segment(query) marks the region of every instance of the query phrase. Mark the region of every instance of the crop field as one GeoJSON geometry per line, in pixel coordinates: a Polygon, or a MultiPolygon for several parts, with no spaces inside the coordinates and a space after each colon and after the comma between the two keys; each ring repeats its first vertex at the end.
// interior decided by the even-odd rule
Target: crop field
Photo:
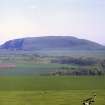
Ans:
{"type": "Polygon", "coordinates": [[[0,77],[0,105],[82,105],[82,100],[86,98],[91,97],[95,92],[96,96],[96,100],[94,104],[95,105],[105,105],[105,76],[93,76],[95,77],[90,76],[84,77],[86,76],[76,76],[72,77],[62,76],[16,76],[9,77],[5,76],[7,77],[0,77]]]}

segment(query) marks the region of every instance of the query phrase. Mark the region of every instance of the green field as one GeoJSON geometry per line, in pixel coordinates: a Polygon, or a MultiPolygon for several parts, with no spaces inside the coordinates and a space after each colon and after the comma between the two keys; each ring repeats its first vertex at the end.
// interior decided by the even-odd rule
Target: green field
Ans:
{"type": "Polygon", "coordinates": [[[27,91],[48,90],[62,90],[60,91],[65,90],[90,90],[105,89],[105,85],[104,80],[105,82],[105,76],[85,76],[87,77],[83,76],[76,76],[72,77],[66,76],[19,76],[15,77],[17,76],[11,77],[11,76],[9,77],[0,77],[0,90],[3,91],[27,91]]]}
{"type": "MultiPolygon", "coordinates": [[[[23,92],[25,91],[20,91],[16,92],[18,91],[6,92],[0,92],[0,105],[82,105],[81,102],[81,101],[89,96],[91,96],[91,92],[93,91],[87,90],[66,90],[62,91],[29,91],[23,92]]],[[[103,90],[95,90],[95,91],[97,95],[96,100],[94,104],[95,105],[105,105],[105,91],[103,90]]]]}
{"type": "Polygon", "coordinates": [[[2,54],[0,51],[0,105],[82,105],[82,100],[86,98],[90,97],[94,94],[96,94],[96,100],[94,104],[95,105],[105,105],[105,77],[103,73],[101,76],[93,75],[95,76],[88,76],[90,75],[84,76],[74,76],[68,75],[70,76],[64,75],[63,76],[56,74],[58,75],[51,75],[51,73],[55,73],[61,71],[62,69],[65,73],[65,71],[86,69],[105,71],[104,66],[105,68],[104,61],[101,66],[100,64],[102,63],[98,63],[105,60],[105,52],[76,52],[55,52],[43,52],[43,54],[38,53],[38,55],[34,53],[22,53],[16,52],[18,53],[12,53],[12,50],[8,55],[8,52],[4,54],[4,51],[2,54]],[[87,65],[85,66],[76,64],[68,63],[67,64],[53,63],[50,61],[55,60],[69,59],[71,59],[73,58],[71,57],[80,59],[81,58],[94,59],[99,62],[95,64],[90,66],[91,65],[87,65]],[[15,67],[5,67],[12,64],[17,66],[15,67]]]}
{"type": "Polygon", "coordinates": [[[77,77],[57,76],[17,76],[11,77],[7,76],[9,77],[0,77],[0,105],[81,105],[81,101],[86,98],[92,96],[95,92],[97,94],[95,105],[105,105],[105,76],[93,76],[95,77],[90,76],[84,77],[85,76],[79,77],[79,76],[77,77]]]}
{"type": "Polygon", "coordinates": [[[23,75],[21,76],[28,75],[42,75],[53,72],[57,72],[56,71],[61,69],[62,68],[67,67],[72,68],[72,67],[76,68],[77,66],[70,65],[64,64],[50,64],[52,63],[46,64],[38,64],[27,62],[24,63],[24,62],[20,63],[15,63],[16,67],[12,68],[0,68],[0,76],[15,76],[19,75],[17,76],[23,75]]]}
{"type": "Polygon", "coordinates": [[[60,72],[65,71],[69,72],[73,70],[77,71],[81,70],[86,71],[94,71],[95,74],[98,74],[99,71],[99,74],[101,70],[101,74],[104,74],[105,72],[104,67],[105,69],[105,51],[71,51],[50,51],[45,53],[44,51],[42,52],[36,52],[38,51],[31,53],[33,52],[20,52],[19,54],[18,50],[16,54],[16,52],[4,52],[6,53],[0,52],[0,77],[1,76],[6,76],[23,75],[46,75],[54,73],[57,74],[60,70],[60,72]],[[65,63],[63,64],[59,62],[65,60],[67,61],[68,59],[70,60],[74,60],[75,58],[75,62],[79,60],[80,62],[81,60],[83,64],[85,62],[87,61],[86,60],[91,62],[91,60],[95,61],[96,63],[92,65],[89,64],[85,66],[83,65],[77,64],[70,62],[72,63],[65,63]],[[12,64],[17,66],[13,68],[2,68],[1,66],[4,64],[12,64]],[[102,68],[102,61],[104,66],[102,68]],[[84,59],[85,61],[83,61],[84,59]]]}

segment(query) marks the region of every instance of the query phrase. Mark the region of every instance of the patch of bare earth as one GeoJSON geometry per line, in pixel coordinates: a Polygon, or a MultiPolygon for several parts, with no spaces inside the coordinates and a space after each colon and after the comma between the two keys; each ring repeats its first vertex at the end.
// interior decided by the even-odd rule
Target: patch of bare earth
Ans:
{"type": "Polygon", "coordinates": [[[16,68],[16,65],[14,64],[0,64],[0,69],[5,69],[12,68],[16,68]]]}

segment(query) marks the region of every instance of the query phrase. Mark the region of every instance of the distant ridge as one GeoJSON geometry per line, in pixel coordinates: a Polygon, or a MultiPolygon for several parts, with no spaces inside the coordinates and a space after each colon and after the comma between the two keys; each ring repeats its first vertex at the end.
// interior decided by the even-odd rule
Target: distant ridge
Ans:
{"type": "Polygon", "coordinates": [[[55,49],[60,50],[105,50],[105,46],[98,44],[98,43],[83,39],[81,39],[71,36],[46,36],[42,37],[36,37],[22,38],[18,39],[10,40],[6,42],[0,46],[0,49],[13,50],[25,50],[29,51],[36,50],[57,50],[55,49]]]}

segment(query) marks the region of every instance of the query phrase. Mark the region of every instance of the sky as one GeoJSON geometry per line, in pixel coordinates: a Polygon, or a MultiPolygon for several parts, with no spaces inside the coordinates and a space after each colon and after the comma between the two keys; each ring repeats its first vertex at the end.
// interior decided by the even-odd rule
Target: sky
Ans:
{"type": "Polygon", "coordinates": [[[13,39],[25,37],[29,37],[46,36],[72,36],[78,37],[78,38],[91,40],[99,43],[105,45],[105,0],[0,0],[0,44],[1,44],[8,40],[13,39]]]}

